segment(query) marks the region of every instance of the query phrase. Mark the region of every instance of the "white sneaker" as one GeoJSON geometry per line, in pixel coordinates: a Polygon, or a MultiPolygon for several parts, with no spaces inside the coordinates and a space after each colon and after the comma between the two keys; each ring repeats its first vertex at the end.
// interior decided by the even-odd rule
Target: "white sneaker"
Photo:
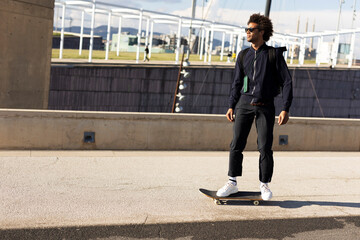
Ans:
{"type": "Polygon", "coordinates": [[[267,183],[261,183],[260,186],[261,195],[263,200],[266,201],[270,200],[272,197],[272,193],[267,183]]]}
{"type": "Polygon", "coordinates": [[[219,197],[226,197],[230,195],[238,192],[238,189],[236,185],[230,181],[228,181],[224,186],[217,191],[216,195],[219,197]]]}

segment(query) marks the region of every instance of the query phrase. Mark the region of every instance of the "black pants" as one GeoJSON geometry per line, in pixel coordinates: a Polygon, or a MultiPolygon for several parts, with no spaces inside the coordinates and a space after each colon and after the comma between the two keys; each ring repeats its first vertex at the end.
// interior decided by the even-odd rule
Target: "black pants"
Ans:
{"type": "Polygon", "coordinates": [[[233,177],[240,176],[242,175],[243,151],[246,145],[248,136],[254,119],[255,118],[256,127],[258,136],[257,139],[258,151],[260,152],[259,163],[259,181],[266,183],[270,182],[272,177],[274,164],[272,148],[274,123],[275,119],[275,109],[274,104],[269,104],[262,106],[253,106],[248,103],[239,103],[235,109],[235,122],[233,128],[233,139],[230,146],[229,169],[228,176],[233,177]]]}

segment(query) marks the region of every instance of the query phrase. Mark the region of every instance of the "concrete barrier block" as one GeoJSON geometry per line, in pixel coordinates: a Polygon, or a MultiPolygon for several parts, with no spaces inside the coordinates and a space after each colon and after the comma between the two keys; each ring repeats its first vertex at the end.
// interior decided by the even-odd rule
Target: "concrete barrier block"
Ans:
{"type": "MultiPolygon", "coordinates": [[[[174,150],[178,149],[189,150],[228,150],[232,134],[232,124],[228,122],[223,115],[175,114],[115,113],[87,112],[1,110],[0,115],[0,131],[4,134],[0,135],[0,149],[113,149],[174,150]],[[96,142],[92,145],[84,145],[82,139],[84,131],[96,131],[96,142]]],[[[292,117],[286,126],[275,126],[274,139],[274,150],[295,150],[318,151],[326,150],[349,151],[358,151],[360,143],[360,120],[301,118],[292,117]],[[278,146],[278,135],[289,135],[289,142],[288,146],[278,146]]],[[[253,125],[248,141],[247,150],[256,150],[256,130],[253,125]]],[[[107,106],[101,106],[110,110],[114,109],[107,106]]],[[[158,107],[154,107],[150,110],[157,111],[158,107]]]]}

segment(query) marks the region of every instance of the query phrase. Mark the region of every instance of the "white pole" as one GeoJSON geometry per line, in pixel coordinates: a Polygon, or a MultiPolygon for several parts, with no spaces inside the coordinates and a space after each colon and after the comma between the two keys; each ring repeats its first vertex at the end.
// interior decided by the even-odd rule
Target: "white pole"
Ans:
{"type": "Polygon", "coordinates": [[[285,43],[285,44],[287,51],[284,52],[284,56],[285,62],[287,62],[289,49],[289,39],[287,36],[285,43]]]}
{"type": "Polygon", "coordinates": [[[141,9],[139,17],[139,21],[138,32],[137,36],[138,38],[137,50],[136,57],[136,63],[139,63],[140,51],[141,34],[142,28],[142,22],[143,14],[143,10],[141,9]]]}
{"type": "Polygon", "coordinates": [[[203,28],[201,29],[202,33],[201,38],[200,53],[200,60],[202,60],[204,48],[204,43],[205,29],[203,28]]]}
{"type": "Polygon", "coordinates": [[[223,32],[222,35],[222,39],[221,50],[220,61],[223,61],[224,49],[225,36],[225,32],[223,32]]]}
{"type": "Polygon", "coordinates": [[[95,0],[93,0],[92,9],[91,27],[90,38],[89,53],[89,57],[88,62],[92,62],[93,43],[95,41],[93,40],[94,34],[95,16],[95,9],[96,7],[95,0]]]}
{"type": "Polygon", "coordinates": [[[338,50],[339,46],[339,33],[337,33],[336,37],[335,35],[335,40],[332,47],[332,52],[331,56],[332,60],[332,67],[335,67],[337,63],[338,50]]]}
{"type": "Polygon", "coordinates": [[[151,19],[147,18],[146,27],[145,42],[145,46],[148,45],[149,41],[149,34],[150,20],[151,19]]]}
{"type": "Polygon", "coordinates": [[[84,13],[86,12],[82,11],[81,22],[81,30],[80,35],[79,50],[79,55],[82,55],[83,39],[83,35],[84,21],[84,13]]]}
{"type": "Polygon", "coordinates": [[[201,54],[200,53],[201,38],[200,34],[201,30],[201,28],[199,28],[198,41],[197,51],[197,55],[201,54]]]}
{"type": "Polygon", "coordinates": [[[210,30],[206,29],[205,38],[205,50],[204,59],[204,63],[208,62],[207,61],[208,56],[208,52],[209,44],[208,45],[209,41],[209,31],[210,30]]]}
{"type": "Polygon", "coordinates": [[[151,23],[150,32],[150,39],[149,54],[149,58],[151,58],[152,47],[153,41],[153,34],[154,22],[152,19],[151,23]]]}
{"type": "MultiPolygon", "coordinates": [[[[355,41],[355,32],[353,32],[351,38],[349,58],[348,67],[351,67],[353,62],[354,55],[354,51],[355,45],[354,47],[355,41]]],[[[356,0],[354,0],[353,5],[353,15],[351,28],[353,29],[354,27],[354,23],[356,19],[356,0]]]]}
{"type": "Polygon", "coordinates": [[[290,64],[293,64],[294,52],[295,44],[292,44],[291,49],[290,64]]]}
{"type": "Polygon", "coordinates": [[[337,26],[337,30],[336,30],[338,33],[340,25],[341,12],[342,4],[346,1],[342,0],[339,0],[339,4],[340,4],[339,8],[338,21],[337,26]]]}
{"type": "Polygon", "coordinates": [[[82,49],[84,34],[84,16],[85,12],[83,10],[81,13],[81,21],[80,34],[79,49],[79,55],[80,57],[82,53],[82,49]]]}
{"type": "Polygon", "coordinates": [[[229,50],[229,51],[233,52],[233,33],[231,33],[230,36],[229,50]]]}
{"type": "Polygon", "coordinates": [[[181,40],[181,32],[182,24],[182,20],[180,17],[179,22],[177,36],[177,43],[176,56],[175,63],[176,65],[179,61],[180,50],[181,40]]]}
{"type": "Polygon", "coordinates": [[[320,66],[320,64],[321,48],[323,41],[323,36],[320,36],[318,40],[318,42],[316,52],[316,66],[320,66]]]}
{"type": "Polygon", "coordinates": [[[58,17],[59,12],[59,8],[58,7],[57,8],[55,4],[56,13],[55,18],[55,31],[59,30],[58,29],[58,23],[59,15],[58,17]]]}
{"type": "Polygon", "coordinates": [[[108,19],[107,34],[106,50],[106,53],[105,60],[108,60],[109,52],[110,35],[111,33],[111,18],[112,14],[110,11],[108,14],[108,19]]]}
{"type": "Polygon", "coordinates": [[[236,51],[236,55],[239,53],[241,48],[240,47],[241,43],[240,45],[241,39],[241,35],[239,32],[237,39],[236,51]]]}
{"type": "Polygon", "coordinates": [[[354,23],[356,19],[356,0],[354,0],[352,8],[353,8],[353,16],[352,20],[351,29],[355,28],[354,27],[354,23]]]}
{"type": "Polygon", "coordinates": [[[240,42],[240,50],[238,51],[241,51],[244,45],[244,36],[242,31],[240,31],[240,37],[241,35],[240,42]]]}
{"type": "Polygon", "coordinates": [[[286,41],[285,46],[287,50],[287,51],[284,52],[284,58],[285,62],[287,62],[288,56],[289,47],[289,43],[287,42],[286,41]]]}
{"type": "Polygon", "coordinates": [[[301,67],[304,63],[305,52],[306,42],[306,38],[302,38],[301,41],[300,49],[299,58],[299,64],[301,67]]]}
{"type": "Polygon", "coordinates": [[[120,15],[119,19],[118,28],[117,44],[117,56],[119,56],[120,46],[121,31],[122,23],[122,18],[120,15]]]}
{"type": "Polygon", "coordinates": [[[59,59],[62,59],[63,58],[63,54],[64,38],[64,33],[65,17],[66,5],[67,4],[63,3],[62,8],[62,16],[61,29],[60,46],[59,59]]]}
{"type": "MultiPolygon", "coordinates": [[[[147,18],[146,27],[146,33],[145,37],[146,35],[145,40],[145,47],[148,45],[149,41],[149,30],[150,20],[151,19],[147,18]]],[[[145,61],[145,57],[146,57],[144,53],[144,59],[145,61]]]]}
{"type": "Polygon", "coordinates": [[[233,38],[233,42],[232,47],[233,53],[236,53],[236,48],[235,50],[236,45],[237,37],[236,39],[236,34],[234,34],[233,38]]]}
{"type": "Polygon", "coordinates": [[[354,53],[355,43],[355,32],[353,32],[351,36],[350,51],[348,57],[348,67],[350,68],[352,65],[354,53]]]}
{"type": "Polygon", "coordinates": [[[213,45],[214,33],[214,24],[212,24],[211,27],[211,33],[210,42],[209,53],[208,64],[211,64],[212,52],[213,45]]]}
{"type": "Polygon", "coordinates": [[[234,53],[237,54],[238,49],[238,45],[239,39],[238,35],[235,34],[234,45],[233,43],[234,47],[234,53]]]}
{"type": "Polygon", "coordinates": [[[336,35],[333,43],[331,55],[332,63],[332,67],[335,67],[337,63],[338,48],[339,44],[339,33],[338,33],[340,25],[341,13],[342,4],[346,1],[342,0],[339,0],[339,5],[340,3],[339,10],[338,19],[337,30],[336,28],[337,35],[336,35]]]}

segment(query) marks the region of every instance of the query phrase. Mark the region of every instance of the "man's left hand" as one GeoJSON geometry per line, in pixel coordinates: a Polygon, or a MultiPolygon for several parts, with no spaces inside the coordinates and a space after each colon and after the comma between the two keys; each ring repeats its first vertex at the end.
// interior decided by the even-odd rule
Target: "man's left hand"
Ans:
{"type": "Polygon", "coordinates": [[[288,122],[289,118],[289,116],[288,112],[284,111],[282,111],[279,116],[278,120],[278,124],[280,125],[284,125],[288,122]]]}

